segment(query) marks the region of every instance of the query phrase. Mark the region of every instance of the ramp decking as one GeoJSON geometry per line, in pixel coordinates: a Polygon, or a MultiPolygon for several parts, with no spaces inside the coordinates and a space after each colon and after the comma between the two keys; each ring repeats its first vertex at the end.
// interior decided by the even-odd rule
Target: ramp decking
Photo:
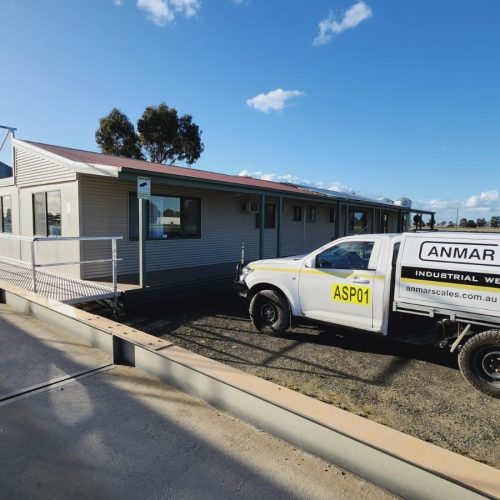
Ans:
{"type": "MultiPolygon", "coordinates": [[[[36,269],[36,282],[37,286],[36,293],[44,297],[67,304],[74,304],[110,298],[116,296],[113,288],[96,283],[63,276],[50,272],[36,269]]],[[[0,279],[19,287],[32,292],[34,291],[33,282],[32,268],[27,264],[9,262],[0,258],[0,279]]]]}

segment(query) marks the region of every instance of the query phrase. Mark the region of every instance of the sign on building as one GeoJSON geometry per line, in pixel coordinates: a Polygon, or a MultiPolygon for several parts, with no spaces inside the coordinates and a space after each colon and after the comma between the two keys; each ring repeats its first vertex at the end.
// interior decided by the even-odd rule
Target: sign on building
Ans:
{"type": "Polygon", "coordinates": [[[151,195],[151,179],[147,177],[138,177],[137,180],[137,198],[140,199],[144,199],[149,200],[151,195]]]}

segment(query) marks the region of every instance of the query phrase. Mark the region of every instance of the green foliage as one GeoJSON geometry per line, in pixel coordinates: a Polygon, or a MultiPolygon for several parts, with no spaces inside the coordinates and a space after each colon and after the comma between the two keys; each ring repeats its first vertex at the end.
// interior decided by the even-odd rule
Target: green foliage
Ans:
{"type": "Polygon", "coordinates": [[[468,222],[466,218],[461,218],[459,222],[459,227],[467,227],[467,224],[468,222]]]}
{"type": "Polygon", "coordinates": [[[490,222],[490,224],[492,228],[496,228],[500,227],[500,216],[492,216],[490,222]]]}
{"type": "Polygon", "coordinates": [[[177,149],[176,143],[179,130],[179,121],[177,112],[174,108],[170,108],[163,103],[156,107],[148,106],[137,123],[137,127],[141,143],[151,162],[166,164],[164,163],[171,163],[176,159],[177,149]]]}
{"type": "Polygon", "coordinates": [[[140,147],[138,143],[138,139],[133,126],[126,115],[122,113],[119,109],[115,108],[107,115],[99,120],[99,128],[95,134],[96,141],[103,153],[119,156],[128,157],[138,159],[143,159],[140,147]]]}
{"type": "Polygon", "coordinates": [[[124,148],[121,148],[120,135],[110,133],[109,128],[103,128],[103,120],[105,125],[113,113],[117,112],[121,114],[122,121],[128,123],[127,132],[127,138],[131,134],[134,138],[140,157],[156,163],[171,164],[177,161],[185,161],[189,166],[197,161],[205,148],[201,140],[201,130],[192,120],[192,116],[188,114],[179,117],[176,109],[168,107],[164,102],[157,106],[148,106],[137,123],[137,133],[126,116],[115,109],[108,116],[100,120],[100,128],[96,133],[96,141],[104,152],[137,158],[137,151],[129,150],[132,154],[123,154],[124,148]]]}

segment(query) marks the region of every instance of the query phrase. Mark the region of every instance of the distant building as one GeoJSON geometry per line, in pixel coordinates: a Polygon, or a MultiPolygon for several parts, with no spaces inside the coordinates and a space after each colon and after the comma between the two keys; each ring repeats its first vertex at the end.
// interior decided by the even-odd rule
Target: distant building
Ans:
{"type": "Polygon", "coordinates": [[[5,178],[12,177],[12,168],[6,164],[0,161],[0,178],[5,178]]]}

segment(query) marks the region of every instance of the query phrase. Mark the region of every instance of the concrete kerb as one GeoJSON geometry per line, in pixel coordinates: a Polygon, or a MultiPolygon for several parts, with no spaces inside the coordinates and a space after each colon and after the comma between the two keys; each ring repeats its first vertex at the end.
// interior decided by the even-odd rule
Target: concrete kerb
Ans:
{"type": "Polygon", "coordinates": [[[193,396],[203,400],[301,448],[327,460],[405,498],[500,498],[500,471],[327,404],[180,348],[171,343],[61,303],[43,298],[9,284],[1,283],[2,299],[12,307],[66,331],[113,355],[116,363],[132,365],[193,396]]]}

